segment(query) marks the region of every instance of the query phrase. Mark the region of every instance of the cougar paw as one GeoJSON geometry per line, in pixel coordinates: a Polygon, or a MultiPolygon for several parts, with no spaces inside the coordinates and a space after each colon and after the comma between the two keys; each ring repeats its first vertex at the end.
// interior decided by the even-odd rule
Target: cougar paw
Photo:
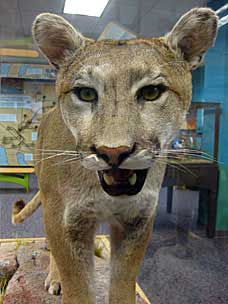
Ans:
{"type": "Polygon", "coordinates": [[[46,280],[45,281],[45,290],[48,291],[49,294],[54,295],[60,295],[61,291],[61,286],[60,282],[53,279],[52,279],[48,276],[46,280]]]}

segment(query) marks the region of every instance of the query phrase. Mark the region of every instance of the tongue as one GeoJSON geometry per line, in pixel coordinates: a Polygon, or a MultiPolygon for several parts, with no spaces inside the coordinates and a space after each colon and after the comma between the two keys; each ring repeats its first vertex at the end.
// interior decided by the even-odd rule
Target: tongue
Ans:
{"type": "Polygon", "coordinates": [[[117,170],[110,169],[112,170],[108,170],[105,172],[108,176],[112,176],[113,177],[115,181],[119,181],[119,182],[128,180],[128,179],[134,172],[132,170],[116,169],[117,170]]]}

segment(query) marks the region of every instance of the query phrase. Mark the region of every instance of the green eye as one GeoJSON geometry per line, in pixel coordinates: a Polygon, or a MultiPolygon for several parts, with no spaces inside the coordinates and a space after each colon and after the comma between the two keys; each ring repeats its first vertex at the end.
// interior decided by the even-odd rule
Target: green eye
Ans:
{"type": "Polygon", "coordinates": [[[73,91],[77,96],[80,100],[87,102],[92,102],[97,101],[98,97],[96,90],[92,88],[86,87],[75,87],[73,91]]]}
{"type": "Polygon", "coordinates": [[[148,85],[140,89],[138,94],[138,98],[148,101],[152,101],[155,100],[160,97],[161,94],[165,91],[165,87],[162,85],[155,85],[157,86],[152,85],[148,85]]]}

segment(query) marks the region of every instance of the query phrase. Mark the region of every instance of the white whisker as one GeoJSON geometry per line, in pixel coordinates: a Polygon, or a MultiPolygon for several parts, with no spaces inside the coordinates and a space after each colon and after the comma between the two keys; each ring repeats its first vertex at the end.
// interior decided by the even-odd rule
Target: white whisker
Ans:
{"type": "MultiPolygon", "coordinates": [[[[45,152],[45,153],[43,152],[41,153],[35,153],[32,155],[37,156],[48,156],[55,155],[59,155],[60,153],[45,152]]],[[[74,156],[81,155],[81,153],[67,153],[63,152],[62,154],[68,156],[74,156]]]]}
{"type": "Polygon", "coordinates": [[[43,161],[56,157],[63,155],[66,155],[64,153],[60,153],[58,154],[52,155],[48,157],[42,159],[38,159],[40,160],[35,163],[37,164],[43,161]]]}
{"type": "Polygon", "coordinates": [[[81,157],[75,157],[61,162],[57,162],[57,163],[52,165],[52,166],[61,165],[71,162],[75,161],[78,160],[76,161],[81,160],[81,157]]]}
{"type": "Polygon", "coordinates": [[[178,157],[174,157],[171,159],[169,159],[165,156],[158,155],[154,157],[157,159],[161,159],[162,157],[163,161],[165,159],[167,160],[167,164],[171,164],[170,161],[175,163],[177,165],[181,167],[185,170],[186,173],[189,173],[195,177],[197,177],[194,173],[183,164],[179,162],[174,160],[175,159],[179,160],[178,157]]]}
{"type": "Polygon", "coordinates": [[[178,170],[181,172],[186,174],[187,173],[193,175],[195,177],[197,176],[188,169],[189,170],[187,170],[184,165],[180,166],[180,165],[177,161],[176,165],[172,164],[173,163],[165,162],[163,159],[162,161],[158,158],[156,158],[156,161],[161,162],[159,163],[165,164],[178,170]],[[183,169],[179,168],[180,167],[178,166],[183,167],[183,169]]]}
{"type": "Polygon", "coordinates": [[[163,151],[173,152],[182,153],[186,153],[190,152],[191,153],[198,152],[198,153],[206,155],[211,157],[213,156],[203,151],[195,149],[189,149],[185,148],[183,149],[163,149],[163,151]]]}
{"type": "Polygon", "coordinates": [[[52,149],[36,149],[37,151],[52,152],[58,152],[73,153],[80,153],[74,150],[60,150],[56,149],[58,150],[52,149]]]}
{"type": "MultiPolygon", "coordinates": [[[[215,160],[213,157],[205,155],[200,155],[192,153],[185,153],[181,152],[177,153],[174,151],[170,152],[172,153],[180,156],[189,156],[193,158],[206,160],[220,164],[222,164],[222,162],[215,160]]],[[[170,156],[171,160],[173,157],[173,155],[167,155],[170,156]]],[[[167,153],[166,151],[165,153],[167,153]]],[[[169,152],[168,154],[170,154],[169,152]]]]}

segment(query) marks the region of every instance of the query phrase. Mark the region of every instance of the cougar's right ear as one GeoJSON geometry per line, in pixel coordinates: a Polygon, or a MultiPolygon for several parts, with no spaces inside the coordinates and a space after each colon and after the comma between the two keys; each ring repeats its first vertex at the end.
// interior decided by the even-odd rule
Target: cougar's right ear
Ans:
{"type": "Polygon", "coordinates": [[[84,45],[87,38],[83,37],[80,33],[75,30],[74,27],[63,18],[57,15],[48,13],[44,13],[37,16],[33,24],[32,31],[34,40],[38,46],[41,51],[56,68],[58,68],[73,56],[76,50],[80,47],[84,45]]]}

